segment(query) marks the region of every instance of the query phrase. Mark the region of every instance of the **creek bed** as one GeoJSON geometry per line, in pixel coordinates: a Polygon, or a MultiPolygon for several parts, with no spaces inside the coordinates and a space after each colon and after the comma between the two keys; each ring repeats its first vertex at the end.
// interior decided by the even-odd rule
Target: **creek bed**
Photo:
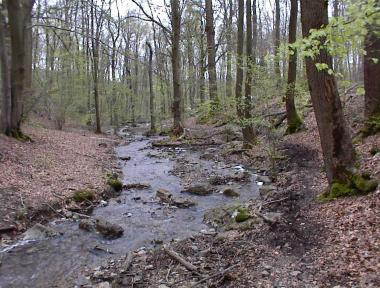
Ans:
{"type": "Polygon", "coordinates": [[[86,232],[78,228],[78,222],[62,219],[52,221],[49,226],[62,233],[62,236],[35,241],[18,241],[11,247],[0,247],[0,287],[69,287],[82,284],[83,278],[80,273],[87,267],[94,268],[101,265],[111,257],[116,258],[141,247],[152,247],[156,243],[185,238],[210,228],[203,223],[203,214],[209,209],[227,203],[244,202],[257,196],[258,188],[254,181],[239,184],[240,198],[229,198],[217,192],[207,196],[190,196],[197,204],[192,207],[184,209],[175,209],[159,203],[155,198],[156,190],[162,188],[171,192],[174,197],[187,196],[180,192],[183,188],[183,181],[172,173],[175,165],[184,160],[196,170],[202,170],[206,173],[216,172],[223,174],[233,173],[234,167],[200,158],[201,152],[192,150],[180,149],[162,149],[152,148],[149,139],[139,137],[135,137],[133,142],[126,146],[116,147],[117,156],[131,156],[130,161],[119,161],[123,171],[123,184],[142,183],[150,184],[150,188],[140,190],[134,189],[123,191],[119,197],[110,200],[107,206],[96,208],[91,216],[103,218],[112,223],[120,225],[125,229],[122,237],[114,240],[106,240],[98,234],[86,232]]]}

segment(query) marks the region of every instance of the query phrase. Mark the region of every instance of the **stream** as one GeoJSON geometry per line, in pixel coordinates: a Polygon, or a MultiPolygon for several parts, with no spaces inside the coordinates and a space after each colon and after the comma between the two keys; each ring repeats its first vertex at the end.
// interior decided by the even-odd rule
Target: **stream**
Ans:
{"type": "MultiPolygon", "coordinates": [[[[203,222],[203,214],[209,209],[227,203],[244,202],[258,195],[258,187],[254,180],[243,183],[239,183],[239,198],[230,198],[217,192],[207,196],[187,195],[181,192],[185,184],[182,178],[174,175],[173,169],[180,163],[198,173],[206,175],[228,175],[242,171],[242,167],[204,159],[201,156],[204,151],[178,148],[152,148],[151,140],[140,136],[135,136],[129,145],[116,147],[115,152],[119,157],[128,156],[132,158],[128,161],[118,160],[123,172],[123,184],[140,183],[149,183],[151,188],[140,190],[134,189],[123,191],[119,197],[109,200],[107,206],[100,206],[95,209],[92,216],[96,218],[103,218],[110,222],[120,225],[125,229],[122,237],[114,240],[105,240],[101,235],[80,230],[77,221],[68,219],[60,219],[49,222],[48,226],[63,234],[60,236],[41,240],[19,241],[8,247],[0,247],[0,287],[69,287],[80,286],[83,282],[84,278],[81,273],[85,267],[95,268],[111,258],[117,258],[124,255],[130,251],[143,247],[154,247],[155,243],[167,242],[173,239],[182,239],[209,229],[203,222]],[[155,199],[155,191],[161,188],[166,189],[175,196],[186,196],[198,204],[189,208],[181,209],[162,204],[155,199]]],[[[195,183],[199,179],[189,179],[195,183]]]]}

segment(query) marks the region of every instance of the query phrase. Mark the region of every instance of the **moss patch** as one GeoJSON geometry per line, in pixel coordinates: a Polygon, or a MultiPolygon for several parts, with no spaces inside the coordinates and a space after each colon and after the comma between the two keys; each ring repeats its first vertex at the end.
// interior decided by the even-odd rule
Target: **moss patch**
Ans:
{"type": "Polygon", "coordinates": [[[20,130],[22,129],[12,129],[10,133],[10,136],[20,141],[25,142],[34,142],[31,137],[25,134],[20,130]]]}
{"type": "Polygon", "coordinates": [[[380,112],[379,114],[371,117],[367,120],[366,120],[364,128],[362,129],[362,133],[363,137],[365,137],[376,134],[380,132],[380,112]]]}
{"type": "Polygon", "coordinates": [[[122,182],[117,178],[113,177],[109,177],[107,180],[107,184],[112,187],[115,191],[121,191],[123,186],[122,182]]]}
{"type": "Polygon", "coordinates": [[[238,213],[237,214],[235,217],[235,221],[239,223],[242,222],[243,222],[250,218],[250,215],[247,209],[245,208],[239,207],[237,210],[238,213]]]}
{"type": "Polygon", "coordinates": [[[288,126],[285,134],[291,134],[301,131],[304,126],[303,122],[299,116],[297,114],[292,120],[288,122],[288,126]]]}
{"type": "Polygon", "coordinates": [[[78,190],[76,191],[75,191],[72,197],[75,202],[80,203],[87,201],[92,201],[95,199],[95,195],[93,191],[87,190],[78,190]]]}
{"type": "Polygon", "coordinates": [[[376,180],[365,179],[365,177],[358,175],[352,175],[349,184],[346,184],[335,181],[332,183],[330,188],[327,192],[322,194],[318,196],[318,200],[322,202],[333,200],[342,197],[366,195],[371,192],[375,190],[378,184],[376,180]]]}

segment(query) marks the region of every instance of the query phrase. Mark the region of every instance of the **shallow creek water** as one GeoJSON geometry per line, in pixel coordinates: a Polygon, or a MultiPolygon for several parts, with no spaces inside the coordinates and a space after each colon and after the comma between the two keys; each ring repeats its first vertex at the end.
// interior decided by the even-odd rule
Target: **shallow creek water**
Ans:
{"type": "Polygon", "coordinates": [[[167,241],[186,238],[208,228],[203,222],[204,212],[209,209],[230,202],[243,202],[257,196],[257,186],[254,181],[240,184],[239,191],[240,195],[239,199],[232,199],[218,193],[207,196],[190,196],[198,205],[185,209],[175,209],[164,206],[155,200],[155,191],[160,188],[168,190],[175,196],[188,196],[181,192],[183,185],[180,178],[170,174],[178,159],[186,159],[186,165],[193,165],[195,169],[200,169],[221,175],[234,173],[239,168],[207,160],[200,159],[200,152],[182,149],[165,149],[165,151],[151,147],[150,140],[138,136],[129,145],[116,148],[116,155],[121,156],[131,156],[131,161],[119,161],[123,171],[123,184],[134,183],[147,183],[151,185],[149,189],[123,191],[119,197],[110,200],[107,206],[95,208],[92,217],[99,217],[120,225],[124,228],[124,233],[121,238],[113,240],[105,240],[100,235],[80,230],[76,221],[62,219],[53,221],[48,225],[64,235],[37,241],[17,242],[11,247],[0,247],[0,287],[73,287],[80,284],[80,273],[84,267],[97,267],[109,258],[121,256],[132,250],[143,246],[152,247],[154,240],[167,241]]]}

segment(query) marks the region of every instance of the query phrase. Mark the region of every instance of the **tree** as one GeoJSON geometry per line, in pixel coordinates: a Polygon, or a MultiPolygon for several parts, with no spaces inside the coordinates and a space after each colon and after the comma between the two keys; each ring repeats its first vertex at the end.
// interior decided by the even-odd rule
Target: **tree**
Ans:
{"type": "Polygon", "coordinates": [[[280,0],[275,0],[275,32],[275,55],[276,55],[274,64],[275,66],[275,73],[278,78],[278,82],[277,83],[279,84],[281,80],[280,61],[279,57],[280,37],[280,23],[281,17],[280,4],[280,0]]]}
{"type": "Polygon", "coordinates": [[[0,122],[0,127],[2,133],[3,131],[6,135],[10,135],[11,127],[11,117],[10,113],[11,109],[11,94],[10,71],[9,46],[7,42],[9,32],[7,23],[6,23],[4,15],[5,11],[5,7],[1,4],[0,11],[0,55],[1,69],[1,82],[2,90],[1,88],[2,96],[2,106],[1,114],[2,118],[0,122]]]}
{"type": "MultiPolygon", "coordinates": [[[[365,99],[365,116],[366,120],[364,134],[367,135],[378,133],[380,130],[380,83],[379,79],[380,71],[380,35],[379,37],[380,26],[379,22],[374,21],[374,23],[367,26],[368,32],[365,41],[365,50],[366,52],[364,56],[364,77],[365,99]]],[[[376,7],[380,6],[377,2],[376,7]]]]}
{"type": "MultiPolygon", "coordinates": [[[[99,96],[99,57],[100,41],[100,37],[102,29],[104,17],[103,16],[104,12],[102,8],[100,12],[96,11],[98,10],[95,4],[94,0],[91,0],[90,8],[91,20],[91,40],[92,64],[93,82],[94,80],[93,87],[95,107],[96,127],[95,133],[101,133],[100,113],[99,96]]],[[[104,2],[106,0],[102,0],[102,7],[104,2]]]]}
{"type": "Polygon", "coordinates": [[[183,132],[182,119],[181,103],[182,99],[181,74],[181,53],[180,49],[181,23],[181,13],[179,0],[171,0],[171,19],[172,31],[171,35],[172,49],[172,56],[171,54],[172,63],[173,92],[174,97],[173,102],[173,114],[174,118],[173,129],[174,134],[178,135],[183,132]]]}
{"type": "Polygon", "coordinates": [[[150,100],[150,119],[151,121],[150,126],[150,130],[153,134],[154,133],[156,132],[155,119],[155,114],[154,103],[155,99],[153,87],[153,50],[151,45],[148,41],[146,44],[147,44],[149,52],[149,63],[148,68],[149,80],[150,100]]]}
{"type": "Polygon", "coordinates": [[[205,0],[206,22],[206,29],[205,29],[207,37],[208,64],[209,84],[209,91],[210,99],[213,103],[215,105],[218,100],[217,89],[217,80],[216,67],[215,56],[216,52],[215,41],[215,31],[214,24],[213,7],[212,0],[205,0]]]}
{"type": "MultiPolygon", "coordinates": [[[[286,101],[287,130],[286,132],[290,134],[299,131],[303,124],[296,110],[294,99],[295,95],[295,90],[297,71],[297,52],[296,48],[290,48],[289,55],[289,63],[287,84],[285,101],[286,101]]],[[[298,0],[291,0],[291,7],[289,25],[289,45],[293,44],[296,40],[297,28],[298,2],[298,0]]]]}
{"type": "Polygon", "coordinates": [[[244,112],[245,122],[243,128],[243,134],[244,140],[246,144],[254,144],[256,141],[256,136],[253,127],[251,123],[249,123],[252,117],[251,112],[253,108],[252,105],[252,87],[253,75],[255,67],[255,59],[253,53],[253,43],[252,20],[252,13],[251,0],[246,0],[246,47],[247,70],[245,84],[244,112]]]}
{"type": "MultiPolygon", "coordinates": [[[[332,58],[327,49],[321,49],[312,57],[305,58],[306,65],[306,69],[310,92],[315,115],[318,126],[324,162],[328,181],[330,185],[330,196],[335,197],[345,195],[351,195],[353,191],[368,192],[369,188],[361,177],[357,176],[354,168],[355,164],[355,153],[347,123],[344,116],[335,78],[327,69],[317,69],[316,64],[323,64],[332,67],[332,58]]],[[[309,37],[311,29],[318,29],[328,24],[328,1],[322,0],[301,0],[301,14],[303,37],[309,37]]],[[[325,43],[324,38],[320,37],[320,43],[325,43]]]]}
{"type": "Polygon", "coordinates": [[[11,107],[10,134],[16,138],[23,139],[24,135],[21,131],[21,124],[23,117],[23,109],[25,88],[29,87],[31,75],[28,75],[31,71],[28,66],[29,62],[28,56],[31,52],[26,50],[26,48],[32,49],[30,43],[26,43],[29,31],[32,28],[26,24],[30,23],[31,13],[34,2],[33,0],[7,0],[7,4],[9,24],[11,43],[11,77],[10,81],[11,89],[11,107]]]}

